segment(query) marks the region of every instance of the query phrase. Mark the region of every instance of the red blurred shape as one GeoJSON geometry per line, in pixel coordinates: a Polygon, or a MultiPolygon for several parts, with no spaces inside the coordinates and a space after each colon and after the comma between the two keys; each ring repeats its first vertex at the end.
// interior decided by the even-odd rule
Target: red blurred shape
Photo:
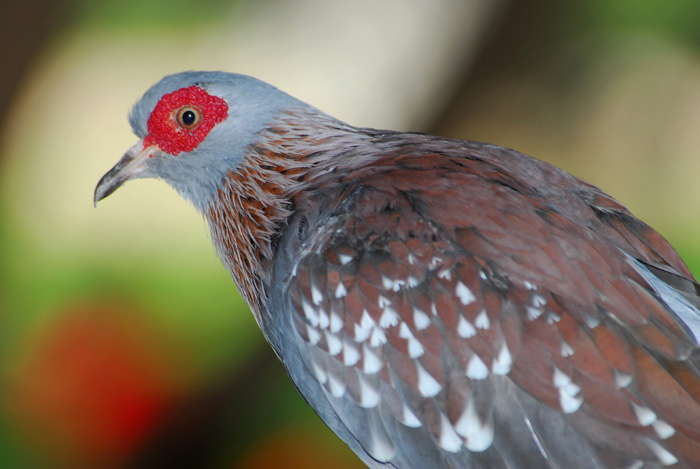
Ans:
{"type": "Polygon", "coordinates": [[[30,347],[14,382],[10,383],[12,412],[32,447],[40,451],[54,463],[70,466],[101,467],[118,465],[143,443],[175,400],[174,375],[167,373],[165,354],[152,345],[158,342],[153,333],[130,307],[122,307],[92,302],[73,307],[55,316],[30,347]]]}

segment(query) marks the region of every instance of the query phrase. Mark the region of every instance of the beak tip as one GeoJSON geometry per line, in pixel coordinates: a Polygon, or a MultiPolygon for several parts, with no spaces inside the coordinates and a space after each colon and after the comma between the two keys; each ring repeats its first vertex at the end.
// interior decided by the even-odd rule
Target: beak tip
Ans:
{"type": "Polygon", "coordinates": [[[140,142],[128,150],[114,167],[104,174],[96,186],[93,197],[93,202],[96,207],[98,202],[112,194],[128,180],[144,171],[143,164],[147,159],[158,148],[153,145],[143,148],[142,142],[140,142]]]}
{"type": "Polygon", "coordinates": [[[100,181],[95,188],[93,196],[93,203],[96,208],[98,202],[105,198],[108,194],[105,193],[108,185],[104,183],[105,178],[103,177],[100,181]]]}
{"type": "Polygon", "coordinates": [[[114,182],[110,179],[106,179],[106,177],[103,177],[103,180],[100,181],[96,187],[94,192],[93,199],[94,206],[96,207],[98,202],[110,195],[120,187],[123,183],[123,181],[114,182]]]}

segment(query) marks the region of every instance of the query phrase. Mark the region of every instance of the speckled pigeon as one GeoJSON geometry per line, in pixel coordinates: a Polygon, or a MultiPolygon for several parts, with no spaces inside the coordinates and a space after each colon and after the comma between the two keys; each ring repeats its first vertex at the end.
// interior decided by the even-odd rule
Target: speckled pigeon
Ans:
{"type": "Polygon", "coordinates": [[[99,182],[94,196],[97,203],[131,178],[160,177],[194,205],[207,219],[216,250],[299,392],[324,421],[371,468],[607,468],[700,467],[700,300],[697,282],[674,250],[663,238],[603,191],[550,165],[510,149],[476,142],[350,126],[252,77],[220,72],[186,72],[164,77],[134,105],[129,121],[139,140],[99,182]]]}

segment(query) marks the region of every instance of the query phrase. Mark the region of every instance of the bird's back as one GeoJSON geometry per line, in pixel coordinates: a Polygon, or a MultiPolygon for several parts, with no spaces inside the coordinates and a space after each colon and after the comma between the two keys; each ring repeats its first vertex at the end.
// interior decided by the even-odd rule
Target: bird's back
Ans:
{"type": "Polygon", "coordinates": [[[688,467],[700,467],[700,384],[695,357],[698,312],[691,303],[651,272],[667,272],[666,283],[685,282],[686,296],[696,299],[692,275],[666,241],[602,191],[550,165],[501,147],[413,134],[367,132],[369,140],[309,172],[307,188],[294,196],[295,214],[277,248],[264,327],[300,391],[321,416],[369,465],[405,467],[652,467],[677,461],[688,467]]]}

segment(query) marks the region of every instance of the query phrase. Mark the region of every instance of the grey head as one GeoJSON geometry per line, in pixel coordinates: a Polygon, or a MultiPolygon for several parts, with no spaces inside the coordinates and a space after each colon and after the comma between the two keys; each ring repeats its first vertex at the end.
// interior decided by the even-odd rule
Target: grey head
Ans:
{"type": "Polygon", "coordinates": [[[228,173],[237,168],[245,156],[247,148],[255,142],[258,134],[285,111],[311,107],[266,83],[245,75],[220,72],[188,71],[167,76],[151,87],[133,107],[129,119],[133,131],[140,139],[100,181],[95,189],[95,203],[109,195],[129,179],[142,178],[159,178],[168,183],[200,210],[204,210],[228,173]],[[212,118],[207,112],[207,103],[218,103],[216,120],[206,129],[178,128],[180,109],[190,108],[203,115],[195,117],[205,123],[212,118]],[[203,92],[192,97],[193,102],[187,102],[189,94],[180,92],[192,88],[203,92]],[[156,115],[156,107],[163,111],[156,115]]]}

